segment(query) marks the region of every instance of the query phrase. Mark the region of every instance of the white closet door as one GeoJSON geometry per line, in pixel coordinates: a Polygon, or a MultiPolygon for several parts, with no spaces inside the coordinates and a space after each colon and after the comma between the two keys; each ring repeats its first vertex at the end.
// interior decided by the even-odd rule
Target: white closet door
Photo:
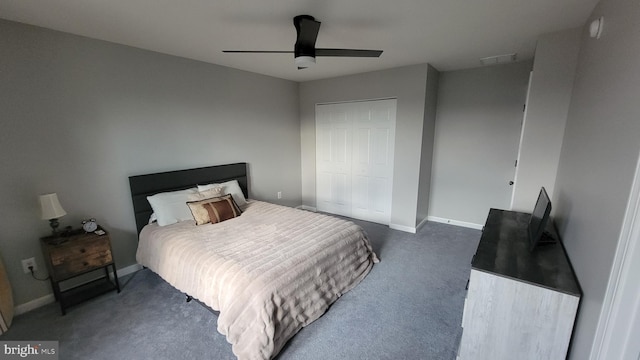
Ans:
{"type": "Polygon", "coordinates": [[[354,135],[353,140],[352,179],[352,217],[379,223],[389,224],[391,212],[393,164],[393,160],[395,140],[395,126],[396,100],[381,100],[353,104],[359,107],[353,126],[354,135]]]}
{"type": "Polygon", "coordinates": [[[335,104],[330,106],[318,106],[316,112],[317,160],[316,164],[317,182],[317,210],[351,217],[351,151],[352,143],[351,118],[349,104],[335,104]]]}
{"type": "Polygon", "coordinates": [[[395,144],[395,127],[396,99],[386,100],[322,105],[316,106],[317,168],[317,210],[389,225],[391,210],[394,148],[395,144]]]}

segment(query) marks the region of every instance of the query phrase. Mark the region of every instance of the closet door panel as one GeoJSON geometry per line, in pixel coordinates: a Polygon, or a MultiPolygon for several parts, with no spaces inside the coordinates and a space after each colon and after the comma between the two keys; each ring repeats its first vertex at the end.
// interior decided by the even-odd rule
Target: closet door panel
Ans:
{"type": "Polygon", "coordinates": [[[393,168],[393,152],[395,144],[395,116],[396,100],[381,100],[358,103],[358,114],[355,118],[354,132],[358,135],[354,137],[353,175],[360,177],[358,184],[367,184],[365,185],[354,186],[354,199],[365,199],[354,212],[353,217],[369,221],[385,224],[389,224],[391,211],[393,168]]]}
{"type": "Polygon", "coordinates": [[[352,139],[351,121],[349,117],[350,109],[346,106],[335,106],[329,107],[317,106],[316,117],[317,161],[316,165],[317,179],[317,210],[351,217],[351,167],[352,139]]]}

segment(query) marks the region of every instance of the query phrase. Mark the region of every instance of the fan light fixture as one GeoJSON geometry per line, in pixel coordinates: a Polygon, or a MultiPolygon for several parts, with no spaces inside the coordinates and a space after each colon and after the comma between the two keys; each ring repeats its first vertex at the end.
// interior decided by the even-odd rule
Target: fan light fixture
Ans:
{"type": "Polygon", "coordinates": [[[299,57],[295,57],[295,65],[300,68],[307,68],[315,64],[317,62],[316,61],[315,57],[309,56],[297,56],[299,57]]]}

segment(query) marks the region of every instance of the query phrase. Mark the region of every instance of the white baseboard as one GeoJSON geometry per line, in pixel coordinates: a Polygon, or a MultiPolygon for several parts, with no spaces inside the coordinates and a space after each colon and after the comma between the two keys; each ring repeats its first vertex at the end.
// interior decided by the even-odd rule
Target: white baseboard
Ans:
{"type": "MultiPolygon", "coordinates": [[[[14,313],[16,316],[36,309],[51,303],[55,302],[55,297],[53,293],[49,293],[49,294],[22,304],[16,305],[14,308],[14,313]]],[[[137,271],[143,268],[140,264],[134,264],[124,268],[115,270],[119,278],[128,275],[137,271]]],[[[112,272],[109,273],[112,274],[112,272]]]]}
{"type": "Polygon", "coordinates": [[[119,278],[130,274],[140,270],[144,267],[143,266],[139,264],[135,264],[119,269],[117,269],[117,274],[119,278]]]}
{"type": "MultiPolygon", "coordinates": [[[[392,229],[398,230],[411,233],[416,233],[417,228],[416,227],[412,227],[396,224],[391,224],[391,222],[388,226],[392,229]]],[[[305,205],[301,205],[296,207],[296,208],[313,212],[317,212],[317,208],[305,205]]],[[[426,218],[425,220],[422,222],[426,222],[426,218]]],[[[420,226],[424,223],[422,223],[418,226],[420,226]]],[[[342,215],[337,215],[340,216],[344,216],[342,215]]]]}
{"type": "Polygon", "coordinates": [[[14,308],[14,315],[20,315],[51,303],[55,302],[55,298],[53,292],[44,296],[30,301],[16,306],[14,308]]]}
{"type": "Polygon", "coordinates": [[[480,230],[482,230],[483,226],[482,224],[478,224],[467,222],[449,219],[431,216],[428,216],[427,219],[429,221],[448,224],[458,226],[475,229],[480,230]]]}
{"type": "Polygon", "coordinates": [[[313,212],[317,212],[317,209],[318,208],[305,205],[300,205],[295,208],[305,210],[313,212]]]}
{"type": "Polygon", "coordinates": [[[390,223],[389,226],[389,228],[415,234],[417,230],[416,227],[413,227],[402,225],[390,223]]]}
{"type": "Polygon", "coordinates": [[[428,218],[426,218],[422,220],[416,227],[416,231],[420,229],[428,222],[428,218]]]}

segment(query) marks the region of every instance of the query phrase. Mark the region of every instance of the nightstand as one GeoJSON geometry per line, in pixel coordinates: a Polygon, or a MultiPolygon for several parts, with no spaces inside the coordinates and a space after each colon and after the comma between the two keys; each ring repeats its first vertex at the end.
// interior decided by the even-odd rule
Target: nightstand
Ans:
{"type": "Polygon", "coordinates": [[[45,237],[40,239],[45,262],[50,275],[50,279],[56,300],[59,301],[62,315],[65,315],[67,308],[109,291],[116,290],[120,293],[120,288],[113,259],[109,234],[105,232],[102,236],[94,233],[87,233],[80,229],[54,236],[45,237]],[[60,283],[99,269],[104,269],[104,275],[98,279],[79,285],[74,286],[61,290],[60,283]],[[113,281],[109,275],[109,266],[113,272],[113,281]]]}

